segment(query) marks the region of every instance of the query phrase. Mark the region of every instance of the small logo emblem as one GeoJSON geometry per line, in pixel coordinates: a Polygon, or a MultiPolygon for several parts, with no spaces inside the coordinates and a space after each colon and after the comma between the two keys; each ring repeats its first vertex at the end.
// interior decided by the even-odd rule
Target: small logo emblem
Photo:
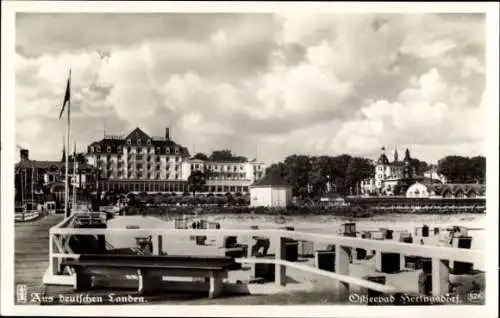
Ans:
{"type": "Polygon", "coordinates": [[[22,303],[26,303],[27,301],[27,286],[24,284],[20,284],[16,286],[16,294],[17,302],[22,303]]]}

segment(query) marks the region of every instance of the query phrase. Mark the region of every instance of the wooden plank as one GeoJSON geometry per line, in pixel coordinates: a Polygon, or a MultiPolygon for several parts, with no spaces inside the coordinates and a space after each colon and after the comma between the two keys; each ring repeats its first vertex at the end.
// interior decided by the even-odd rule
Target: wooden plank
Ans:
{"type": "Polygon", "coordinates": [[[279,236],[274,238],[275,246],[275,258],[276,262],[275,275],[275,281],[276,285],[281,286],[285,286],[286,284],[286,267],[282,265],[281,265],[279,261],[286,259],[286,245],[287,239],[279,236]]]}
{"type": "Polygon", "coordinates": [[[225,270],[227,266],[204,266],[200,265],[198,266],[186,264],[185,265],[179,264],[180,265],[158,264],[137,263],[131,264],[132,263],[106,262],[90,261],[82,262],[77,260],[75,261],[69,260],[61,262],[63,266],[75,266],[99,268],[142,268],[155,269],[168,271],[169,270],[189,270],[193,271],[198,270],[202,271],[217,270],[225,270]]]}
{"type": "Polygon", "coordinates": [[[209,290],[209,297],[210,299],[215,298],[221,295],[223,290],[223,277],[220,272],[213,271],[209,271],[209,281],[210,285],[209,290]]]}
{"type": "MultiPolygon", "coordinates": [[[[335,253],[335,272],[336,274],[349,276],[350,253],[350,249],[351,248],[337,245],[335,253]]],[[[338,280],[339,284],[338,285],[338,289],[341,295],[348,295],[349,289],[349,283],[345,281],[338,280]]]]}
{"type": "MultiPolygon", "coordinates": [[[[304,271],[337,280],[342,281],[346,283],[370,289],[384,293],[388,293],[405,292],[398,288],[388,285],[383,285],[375,283],[362,279],[347,275],[344,275],[328,271],[318,269],[308,265],[304,265],[299,263],[282,260],[281,259],[280,264],[288,267],[304,271]]],[[[264,263],[273,264],[277,261],[275,259],[255,258],[242,258],[240,259],[235,259],[235,261],[242,263],[264,263]]]]}
{"type": "MultiPolygon", "coordinates": [[[[144,267],[130,267],[100,266],[93,266],[91,267],[85,266],[87,272],[91,272],[96,270],[105,269],[114,269],[112,268],[121,269],[137,270],[141,269],[143,272],[147,272],[151,275],[160,276],[183,277],[208,277],[210,272],[225,272],[224,270],[210,269],[194,269],[176,268],[168,269],[164,268],[144,267]]],[[[77,268],[81,268],[81,266],[74,266],[77,268]]]]}
{"type": "Polygon", "coordinates": [[[264,236],[268,237],[273,236],[286,236],[295,240],[306,240],[364,249],[369,250],[380,250],[386,252],[417,255],[430,258],[438,257],[449,260],[475,262],[484,258],[484,252],[479,250],[459,249],[448,247],[433,246],[403,243],[390,240],[383,241],[369,240],[359,238],[313,233],[308,233],[293,231],[271,230],[246,230],[230,229],[208,230],[203,229],[191,230],[163,229],[154,228],[150,229],[87,229],[65,228],[52,228],[50,233],[69,234],[97,234],[124,233],[136,235],[142,235],[161,234],[169,236],[188,236],[192,235],[217,236],[264,236]]]}
{"type": "Polygon", "coordinates": [[[449,282],[449,260],[443,260],[436,258],[432,259],[432,296],[438,296],[449,292],[450,285],[449,282]]]}

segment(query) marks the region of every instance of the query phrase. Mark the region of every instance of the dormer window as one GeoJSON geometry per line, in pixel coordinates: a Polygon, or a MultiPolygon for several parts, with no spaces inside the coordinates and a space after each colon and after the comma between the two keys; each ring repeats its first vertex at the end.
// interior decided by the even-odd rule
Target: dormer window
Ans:
{"type": "Polygon", "coordinates": [[[175,148],[175,154],[179,154],[179,149],[177,148],[175,148]]]}
{"type": "Polygon", "coordinates": [[[151,145],[151,141],[150,138],[147,142],[148,145],[151,145]]]}
{"type": "Polygon", "coordinates": [[[167,147],[166,149],[166,153],[169,154],[170,152],[170,148],[167,147]]]}
{"type": "Polygon", "coordinates": [[[130,145],[131,145],[131,140],[129,139],[127,139],[127,144],[130,145]]]}
{"type": "Polygon", "coordinates": [[[107,152],[110,153],[111,151],[111,146],[107,146],[107,152]]]}
{"type": "Polygon", "coordinates": [[[137,142],[138,145],[141,145],[142,144],[142,140],[140,139],[138,139],[137,142]]]}
{"type": "Polygon", "coordinates": [[[100,146],[97,146],[97,152],[101,152],[101,150],[100,146]]]}

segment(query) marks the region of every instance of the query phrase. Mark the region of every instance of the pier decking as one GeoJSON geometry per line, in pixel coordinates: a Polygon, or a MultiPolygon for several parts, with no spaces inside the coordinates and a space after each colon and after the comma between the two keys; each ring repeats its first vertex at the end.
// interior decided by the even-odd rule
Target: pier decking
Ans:
{"type": "MultiPolygon", "coordinates": [[[[339,290],[336,279],[329,278],[288,265],[286,269],[286,277],[282,278],[284,285],[276,282],[269,282],[261,284],[247,284],[250,295],[234,296],[208,300],[204,297],[190,294],[169,294],[151,298],[151,303],[163,303],[204,304],[238,304],[242,302],[246,304],[322,304],[346,303],[340,299],[345,298],[339,290]]],[[[196,231],[201,235],[208,234],[209,239],[206,246],[198,246],[186,236],[190,231],[174,230],[172,222],[172,228],[160,226],[161,221],[154,218],[138,216],[136,217],[120,217],[111,221],[111,223],[117,222],[118,228],[99,229],[78,229],[82,233],[107,233],[106,240],[113,241],[114,247],[118,247],[120,241],[127,245],[125,234],[133,240],[134,234],[150,234],[163,236],[163,249],[173,254],[190,253],[201,255],[213,255],[219,253],[219,240],[223,231],[228,235],[242,235],[242,239],[252,236],[252,231],[222,229],[216,232],[209,230],[196,231]],[[138,220],[148,220],[163,228],[148,229],[141,226],[137,229],[127,229],[127,224],[138,224],[138,220]],[[112,240],[114,233],[118,240],[112,240]]],[[[47,216],[35,222],[16,225],[16,283],[26,284],[30,292],[38,292],[42,290],[42,278],[49,265],[49,229],[62,220],[62,216],[47,216]]],[[[411,293],[418,292],[418,271],[405,270],[394,274],[381,274],[376,271],[375,258],[352,261],[344,275],[352,277],[354,282],[368,275],[385,275],[387,287],[411,293]]],[[[346,237],[334,238],[341,244],[365,245],[369,248],[385,246],[399,250],[397,242],[364,241],[358,242],[346,237]]],[[[317,240],[316,249],[322,249],[328,242],[332,243],[330,235],[306,233],[300,231],[288,233],[297,239],[310,239],[317,240]]],[[[48,286],[45,290],[47,295],[72,294],[72,289],[70,285],[64,286],[48,286]]],[[[229,281],[246,280],[250,274],[249,265],[245,264],[243,270],[230,272],[229,281]]],[[[413,249],[420,253],[448,252],[448,249],[439,248],[435,251],[419,245],[413,245],[413,249]]],[[[315,268],[314,260],[301,258],[293,264],[315,268]]],[[[467,254],[477,259],[477,251],[461,250],[459,254],[467,254]]],[[[263,231],[273,238],[278,232],[269,229],[263,231]]],[[[361,288],[354,283],[350,287],[350,292],[356,292],[361,288]]],[[[59,231],[66,232],[71,230],[63,226],[59,231]]],[[[269,253],[275,253],[272,242],[269,253]]],[[[102,291],[92,291],[91,294],[102,293],[102,291]]],[[[269,260],[274,262],[278,259],[274,257],[269,260]]],[[[123,293],[116,290],[116,294],[123,293]]]]}
{"type": "Polygon", "coordinates": [[[49,240],[49,231],[51,227],[58,223],[63,219],[63,215],[49,215],[33,222],[19,223],[15,223],[15,254],[14,258],[15,264],[15,284],[26,284],[29,292],[39,292],[43,287],[42,278],[48,266],[49,240]]]}

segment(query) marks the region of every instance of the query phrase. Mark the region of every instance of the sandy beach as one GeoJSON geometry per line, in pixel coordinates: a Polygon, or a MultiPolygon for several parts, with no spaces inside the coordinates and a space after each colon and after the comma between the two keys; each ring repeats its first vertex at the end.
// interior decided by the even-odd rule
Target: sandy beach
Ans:
{"type": "MultiPolygon", "coordinates": [[[[368,218],[354,220],[346,218],[325,215],[311,216],[287,216],[278,222],[276,217],[264,215],[220,215],[215,214],[199,216],[208,221],[219,222],[222,229],[249,229],[252,225],[256,225],[261,229],[275,229],[286,226],[293,226],[296,231],[330,234],[337,234],[343,223],[350,221],[356,222],[357,231],[368,230],[377,230],[381,227],[396,230],[406,230],[411,233],[415,233],[415,228],[426,225],[431,228],[438,227],[442,229],[449,228],[453,226],[463,226],[471,229],[468,234],[473,237],[471,249],[483,249],[485,245],[485,235],[486,219],[485,214],[465,214],[443,215],[402,214],[380,215],[368,218]]],[[[143,228],[174,228],[174,221],[163,216],[121,216],[118,218],[110,220],[108,224],[108,228],[125,228],[131,225],[139,226],[143,228]]],[[[112,236],[106,239],[115,247],[126,247],[134,243],[134,239],[120,235],[120,239],[112,236]]]]}

